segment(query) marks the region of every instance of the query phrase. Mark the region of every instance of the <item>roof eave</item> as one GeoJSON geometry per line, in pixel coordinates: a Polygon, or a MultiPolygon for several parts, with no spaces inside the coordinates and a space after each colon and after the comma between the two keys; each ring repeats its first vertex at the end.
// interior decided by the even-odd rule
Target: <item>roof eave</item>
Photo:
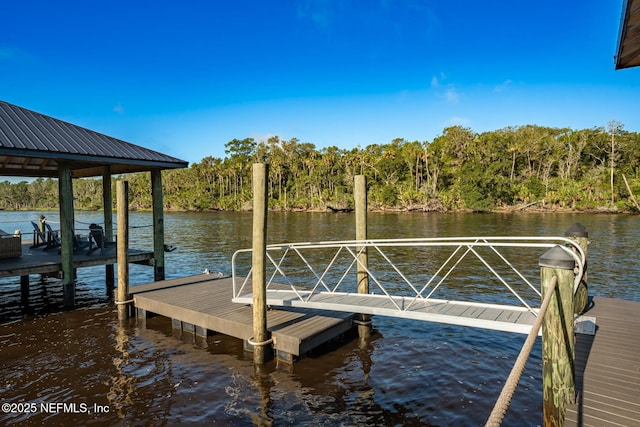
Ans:
{"type": "Polygon", "coordinates": [[[150,160],[115,157],[95,156],[83,154],[65,153],[58,153],[56,159],[49,157],[50,153],[38,150],[20,149],[0,147],[0,176],[58,177],[58,167],[61,162],[68,162],[71,169],[73,177],[86,177],[99,176],[103,174],[105,166],[109,167],[110,171],[114,174],[144,172],[154,169],[176,169],[188,167],[188,162],[177,159],[173,160],[150,160]]]}
{"type": "Polygon", "coordinates": [[[640,14],[640,0],[624,0],[619,30],[616,54],[614,58],[615,66],[616,70],[638,66],[640,65],[640,25],[637,18],[640,14]]]}

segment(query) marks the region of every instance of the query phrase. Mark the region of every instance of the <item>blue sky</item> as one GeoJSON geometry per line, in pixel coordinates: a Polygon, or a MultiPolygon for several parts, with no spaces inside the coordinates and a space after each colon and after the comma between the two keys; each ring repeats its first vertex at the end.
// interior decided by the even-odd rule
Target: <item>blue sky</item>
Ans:
{"type": "Polygon", "coordinates": [[[343,148],[389,143],[395,138],[430,141],[450,125],[462,125],[479,132],[529,124],[580,129],[604,126],[614,118],[630,131],[640,132],[640,67],[615,72],[613,58],[617,46],[622,0],[568,2],[543,0],[536,2],[407,0],[353,1],[345,0],[221,1],[122,1],[96,2],[88,1],[13,1],[3,5],[0,36],[0,99],[5,101],[192,162],[208,156],[225,157],[224,146],[230,139],[252,137],[259,141],[274,136],[314,143],[318,149],[333,145],[343,148]]]}

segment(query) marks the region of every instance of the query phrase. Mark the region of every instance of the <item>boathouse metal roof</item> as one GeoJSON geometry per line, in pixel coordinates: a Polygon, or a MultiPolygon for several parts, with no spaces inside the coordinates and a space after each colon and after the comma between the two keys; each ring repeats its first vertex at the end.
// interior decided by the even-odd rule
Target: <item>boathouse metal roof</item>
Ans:
{"type": "Polygon", "coordinates": [[[639,66],[640,64],[640,0],[625,0],[623,4],[621,21],[618,40],[617,52],[615,58],[615,70],[639,66]]]}
{"type": "Polygon", "coordinates": [[[133,144],[60,120],[2,101],[0,101],[0,176],[41,177],[58,178],[58,167],[63,161],[70,165],[73,178],[84,177],[101,176],[105,166],[109,166],[111,174],[142,172],[154,169],[165,169],[184,168],[188,166],[188,162],[133,144]]]}

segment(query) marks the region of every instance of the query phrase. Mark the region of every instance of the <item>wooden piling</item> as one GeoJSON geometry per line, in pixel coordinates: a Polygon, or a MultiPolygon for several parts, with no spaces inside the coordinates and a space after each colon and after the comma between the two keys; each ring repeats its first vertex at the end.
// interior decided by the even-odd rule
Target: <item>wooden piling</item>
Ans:
{"type": "Polygon", "coordinates": [[[59,163],[58,176],[59,197],[60,213],[60,236],[61,244],[60,248],[63,295],[63,304],[65,308],[73,308],[75,305],[75,279],[73,263],[73,250],[74,216],[73,196],[72,173],[68,164],[64,162],[59,163]]]}
{"type": "Polygon", "coordinates": [[[575,403],[574,348],[574,312],[573,295],[575,277],[574,273],[575,259],[561,247],[556,245],[540,257],[542,297],[544,298],[554,275],[558,278],[557,286],[542,324],[543,414],[545,426],[564,426],[564,419],[567,405],[575,403]]]}
{"type": "Polygon", "coordinates": [[[584,274],[575,294],[574,307],[575,314],[581,314],[588,308],[588,295],[587,272],[587,258],[589,242],[588,239],[588,233],[585,227],[581,223],[576,223],[565,232],[565,237],[568,237],[576,241],[585,254],[585,265],[584,274]]]}
{"type": "Polygon", "coordinates": [[[252,247],[252,278],[253,300],[253,337],[248,343],[253,346],[254,358],[254,363],[261,364],[271,357],[267,347],[271,342],[267,326],[266,283],[266,245],[267,223],[267,190],[268,164],[256,162],[253,166],[253,224],[252,247]]]}
{"type": "MultiPolygon", "coordinates": [[[[112,191],[110,167],[104,165],[102,178],[103,198],[104,237],[105,242],[113,242],[113,212],[112,191]]],[[[105,281],[108,295],[113,295],[115,283],[114,276],[115,278],[114,265],[109,263],[105,267],[105,281]]]]}
{"type": "Polygon", "coordinates": [[[117,252],[118,274],[118,282],[116,303],[118,307],[118,315],[119,319],[125,319],[129,317],[129,270],[128,259],[129,231],[128,220],[129,222],[128,199],[128,181],[119,181],[117,184],[117,252]]]}
{"type": "Polygon", "coordinates": [[[152,195],[153,217],[154,261],[154,281],[160,281],[165,279],[164,241],[164,225],[163,202],[162,177],[160,169],[151,169],[152,195]]]}
{"type": "MultiPolygon", "coordinates": [[[[363,174],[354,176],[354,193],[356,221],[356,240],[367,240],[367,201],[366,178],[363,174]]],[[[367,271],[368,267],[368,255],[366,247],[357,247],[356,249],[360,254],[358,258],[357,275],[358,293],[369,294],[369,280],[367,271]]],[[[370,337],[371,333],[371,317],[366,314],[358,314],[358,331],[360,339],[370,337]]]]}

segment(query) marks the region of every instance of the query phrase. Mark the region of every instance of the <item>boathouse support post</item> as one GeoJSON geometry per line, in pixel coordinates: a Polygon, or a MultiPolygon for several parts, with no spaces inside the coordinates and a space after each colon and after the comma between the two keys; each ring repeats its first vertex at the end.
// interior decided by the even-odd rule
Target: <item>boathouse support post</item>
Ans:
{"type": "MultiPolygon", "coordinates": [[[[103,197],[104,238],[105,242],[113,242],[113,212],[112,191],[110,167],[105,165],[103,169],[102,179],[103,197]]],[[[105,267],[105,281],[108,295],[112,295],[115,284],[115,279],[114,264],[107,264],[105,267]]]]}
{"type": "Polygon", "coordinates": [[[162,178],[161,169],[152,169],[151,174],[153,217],[154,261],[154,280],[157,281],[165,280],[164,238],[164,218],[163,211],[164,207],[163,202],[162,178]]]}
{"type": "Polygon", "coordinates": [[[118,307],[118,318],[122,320],[129,317],[129,275],[128,252],[129,238],[128,181],[119,181],[117,184],[117,250],[118,275],[118,279],[116,303],[118,307]]]}
{"type": "Polygon", "coordinates": [[[75,305],[75,277],[73,263],[73,244],[74,222],[73,190],[72,179],[72,172],[70,166],[65,162],[61,162],[58,169],[59,202],[60,210],[60,236],[61,244],[60,248],[63,295],[63,307],[72,309],[75,305]]]}
{"type": "Polygon", "coordinates": [[[571,238],[573,240],[578,244],[585,254],[585,267],[582,279],[575,294],[574,310],[575,314],[582,314],[588,308],[588,295],[587,272],[587,259],[589,242],[588,239],[588,232],[584,226],[579,223],[574,223],[565,233],[565,237],[571,238]]]}
{"type": "Polygon", "coordinates": [[[554,276],[557,276],[557,285],[542,324],[542,359],[543,381],[543,414],[545,426],[563,426],[567,405],[575,403],[574,334],[574,275],[575,260],[562,246],[555,246],[543,254],[539,259],[542,293],[543,299],[554,276]]]}
{"type": "Polygon", "coordinates": [[[263,364],[271,355],[268,351],[271,341],[267,327],[266,280],[266,246],[267,224],[268,164],[264,163],[255,163],[253,167],[253,223],[252,246],[252,279],[253,301],[253,336],[248,343],[253,346],[254,364],[263,364]]]}
{"type": "MultiPolygon", "coordinates": [[[[354,193],[356,221],[356,240],[367,240],[367,199],[366,178],[363,174],[354,176],[354,193]]],[[[358,258],[357,275],[358,293],[369,294],[369,279],[367,271],[368,267],[368,255],[366,247],[357,247],[356,249],[359,254],[358,258]]],[[[358,334],[361,339],[370,337],[371,333],[371,317],[366,314],[358,314],[358,334]]]]}

